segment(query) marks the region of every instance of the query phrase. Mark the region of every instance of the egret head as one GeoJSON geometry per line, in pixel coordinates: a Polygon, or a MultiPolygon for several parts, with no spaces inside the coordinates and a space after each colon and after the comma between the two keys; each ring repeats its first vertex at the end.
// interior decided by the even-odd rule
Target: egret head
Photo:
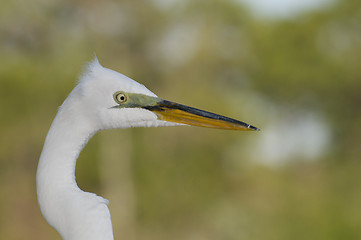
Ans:
{"type": "Polygon", "coordinates": [[[182,124],[214,128],[240,130],[258,130],[257,128],[243,122],[201,110],[172,102],[159,98],[152,92],[143,85],[119,73],[101,66],[97,59],[91,62],[81,78],[80,82],[70,95],[69,98],[74,99],[79,104],[78,109],[83,109],[82,115],[92,120],[98,130],[103,129],[138,127],[173,126],[182,124]]]}

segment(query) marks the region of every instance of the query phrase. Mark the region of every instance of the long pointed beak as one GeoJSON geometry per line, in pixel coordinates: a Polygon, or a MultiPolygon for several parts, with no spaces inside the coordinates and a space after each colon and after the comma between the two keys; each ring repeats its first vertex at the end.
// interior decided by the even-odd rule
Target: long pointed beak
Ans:
{"type": "Polygon", "coordinates": [[[161,120],[179,123],[196,126],[221,129],[237,130],[252,131],[258,131],[261,130],[251,125],[244,122],[213,113],[198,109],[176,103],[165,100],[160,100],[155,104],[151,106],[145,106],[141,107],[154,112],[158,116],[159,120],[161,120]]]}

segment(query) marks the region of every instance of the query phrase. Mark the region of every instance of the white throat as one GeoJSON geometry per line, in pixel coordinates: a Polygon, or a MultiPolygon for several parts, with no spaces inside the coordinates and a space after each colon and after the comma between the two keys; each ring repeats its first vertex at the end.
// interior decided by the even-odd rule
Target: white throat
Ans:
{"type": "Polygon", "coordinates": [[[84,146],[95,132],[96,126],[92,125],[81,116],[67,107],[67,102],[66,100],[54,120],[46,138],[43,150],[40,158],[36,176],[38,201],[42,212],[48,223],[56,229],[61,235],[63,239],[70,240],[78,240],[113,239],[112,227],[111,223],[110,214],[107,205],[108,201],[92,193],[88,193],[81,190],[77,185],[75,179],[75,168],[77,159],[84,146]]]}

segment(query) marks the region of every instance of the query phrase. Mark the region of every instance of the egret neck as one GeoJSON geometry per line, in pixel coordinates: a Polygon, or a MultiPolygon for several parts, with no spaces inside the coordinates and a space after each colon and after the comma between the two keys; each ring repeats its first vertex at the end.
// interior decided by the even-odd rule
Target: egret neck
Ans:
{"type": "Polygon", "coordinates": [[[75,168],[77,159],[81,151],[90,138],[95,134],[98,129],[96,125],[85,116],[79,113],[74,106],[69,104],[70,100],[78,89],[74,89],[62,106],[53,122],[46,138],[43,150],[38,165],[37,183],[38,199],[41,210],[48,223],[56,229],[61,234],[62,238],[72,240],[113,239],[112,225],[109,211],[107,207],[108,201],[105,199],[95,194],[82,191],[77,185],[75,178],[75,168]],[[78,229],[78,231],[68,231],[71,229],[78,229]]]}

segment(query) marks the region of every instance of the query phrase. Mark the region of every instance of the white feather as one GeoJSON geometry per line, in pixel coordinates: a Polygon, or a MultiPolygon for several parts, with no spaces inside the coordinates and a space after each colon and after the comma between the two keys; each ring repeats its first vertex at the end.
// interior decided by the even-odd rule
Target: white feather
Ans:
{"type": "Polygon", "coordinates": [[[116,104],[113,99],[113,94],[118,91],[143,94],[156,97],[157,96],[141,84],[119,73],[101,66],[96,58],[88,66],[77,85],[69,95],[60,108],[54,120],[46,138],[43,150],[40,157],[37,173],[37,192],[40,208],[48,223],[58,231],[64,240],[104,240],[113,239],[112,226],[109,211],[107,205],[107,200],[95,194],[82,191],[77,185],[75,178],[75,169],[76,161],[80,152],[89,139],[98,131],[102,129],[137,127],[173,126],[178,124],[158,120],[155,114],[145,109],[135,108],[111,109],[116,104]]]}

